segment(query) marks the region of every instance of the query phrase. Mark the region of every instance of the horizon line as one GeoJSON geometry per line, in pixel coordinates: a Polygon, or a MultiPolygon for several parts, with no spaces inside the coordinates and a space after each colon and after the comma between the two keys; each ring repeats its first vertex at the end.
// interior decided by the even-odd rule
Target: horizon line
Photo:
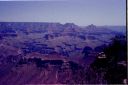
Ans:
{"type": "Polygon", "coordinates": [[[92,25],[92,24],[96,26],[127,26],[125,25],[111,25],[107,24],[103,25],[97,25],[93,23],[84,25],[80,25],[76,23],[72,22],[64,22],[66,23],[59,22],[55,22],[43,21],[0,21],[0,23],[4,22],[5,23],[58,23],[63,25],[67,23],[71,23],[79,26],[85,26],[92,25]]]}

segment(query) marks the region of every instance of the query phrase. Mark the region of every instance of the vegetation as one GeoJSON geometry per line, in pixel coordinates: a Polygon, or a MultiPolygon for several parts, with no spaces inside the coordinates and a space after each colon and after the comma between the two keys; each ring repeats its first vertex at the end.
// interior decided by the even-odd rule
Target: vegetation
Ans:
{"type": "MultiPolygon", "coordinates": [[[[117,36],[114,36],[116,37],[112,39],[112,43],[107,46],[107,47],[103,49],[104,54],[105,52],[106,58],[98,58],[91,64],[90,68],[92,68],[96,73],[97,74],[97,73],[100,75],[97,75],[103,77],[101,79],[108,81],[107,82],[107,83],[112,84],[122,84],[124,79],[127,79],[127,71],[126,60],[127,62],[126,53],[127,55],[126,46],[126,37],[121,35],[117,36]]],[[[103,82],[104,81],[100,82],[103,83],[103,82]]]]}

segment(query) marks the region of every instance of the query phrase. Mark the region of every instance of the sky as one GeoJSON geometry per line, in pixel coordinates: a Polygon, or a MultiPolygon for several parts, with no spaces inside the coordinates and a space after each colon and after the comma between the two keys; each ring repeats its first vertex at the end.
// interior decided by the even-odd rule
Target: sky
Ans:
{"type": "Polygon", "coordinates": [[[32,1],[30,0],[26,1],[22,1],[14,0],[16,1],[6,0],[4,1],[0,0],[0,21],[9,22],[59,22],[63,24],[68,22],[70,23],[74,23],[81,26],[85,26],[90,24],[101,25],[125,25],[126,23],[126,1],[124,0],[48,0],[32,1]]]}

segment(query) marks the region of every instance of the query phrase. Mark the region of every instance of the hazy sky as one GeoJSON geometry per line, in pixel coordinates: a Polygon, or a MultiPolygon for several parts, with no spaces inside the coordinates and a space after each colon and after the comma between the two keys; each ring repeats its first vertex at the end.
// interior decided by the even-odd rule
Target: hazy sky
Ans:
{"type": "Polygon", "coordinates": [[[125,20],[126,16],[126,1],[124,0],[51,0],[33,1],[29,1],[31,0],[25,1],[17,1],[19,0],[13,1],[8,0],[4,1],[0,0],[0,21],[19,22],[29,22],[27,21],[34,22],[58,22],[62,23],[69,22],[74,22],[75,24],[82,25],[87,25],[91,24],[100,25],[124,25],[126,24],[125,20]]]}

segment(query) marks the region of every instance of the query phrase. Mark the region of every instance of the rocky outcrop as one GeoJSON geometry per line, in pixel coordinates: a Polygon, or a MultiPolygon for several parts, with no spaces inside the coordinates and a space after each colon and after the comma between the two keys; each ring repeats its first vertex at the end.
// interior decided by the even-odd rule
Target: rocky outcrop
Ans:
{"type": "MultiPolygon", "coordinates": [[[[59,83],[64,84],[70,84],[81,83],[86,80],[77,81],[77,76],[80,74],[78,73],[80,70],[84,70],[84,68],[80,65],[74,62],[70,61],[66,59],[59,58],[55,57],[57,58],[47,57],[46,59],[44,58],[45,59],[37,58],[35,55],[35,58],[24,58],[19,61],[19,63],[8,72],[6,73],[9,74],[1,77],[0,78],[1,79],[0,84],[2,84],[6,85],[7,84],[11,85],[15,85],[19,84],[17,85],[28,84],[61,84],[59,83]],[[8,80],[8,78],[10,78],[11,76],[11,79],[8,80]]],[[[80,76],[78,77],[82,79],[80,76]]],[[[50,54],[49,56],[51,56],[50,54]]]]}

